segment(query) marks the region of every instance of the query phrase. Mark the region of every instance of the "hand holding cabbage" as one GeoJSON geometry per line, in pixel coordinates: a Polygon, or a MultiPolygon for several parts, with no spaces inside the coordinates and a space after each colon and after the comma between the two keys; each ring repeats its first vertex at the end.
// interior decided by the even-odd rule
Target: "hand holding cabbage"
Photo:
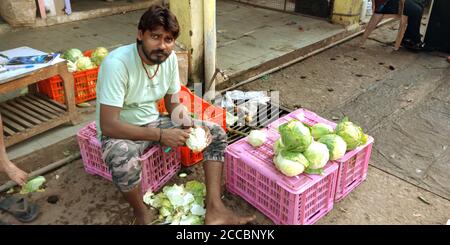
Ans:
{"type": "Polygon", "coordinates": [[[187,140],[190,136],[190,129],[182,129],[172,128],[170,129],[160,129],[160,143],[163,145],[168,146],[174,148],[185,145],[187,140]]]}

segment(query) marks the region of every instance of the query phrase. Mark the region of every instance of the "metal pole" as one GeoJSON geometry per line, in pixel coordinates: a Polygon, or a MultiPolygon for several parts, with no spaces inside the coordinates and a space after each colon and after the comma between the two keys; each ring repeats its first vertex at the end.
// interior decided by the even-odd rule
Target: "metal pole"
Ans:
{"type": "MultiPolygon", "coordinates": [[[[204,78],[205,84],[204,88],[208,88],[214,91],[216,86],[210,86],[212,85],[211,81],[213,77],[216,70],[216,0],[204,0],[203,3],[204,3],[203,7],[204,13],[204,72],[205,76],[204,78]]],[[[209,92],[205,89],[204,93],[209,92]]]]}

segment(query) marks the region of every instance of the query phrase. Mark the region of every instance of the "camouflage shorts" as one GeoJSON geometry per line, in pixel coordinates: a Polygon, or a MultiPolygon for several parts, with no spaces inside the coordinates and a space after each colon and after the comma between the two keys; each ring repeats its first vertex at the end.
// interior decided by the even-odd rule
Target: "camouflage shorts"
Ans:
{"type": "MultiPolygon", "coordinates": [[[[136,141],[121,139],[114,139],[103,135],[101,142],[102,146],[102,158],[109,168],[111,170],[113,183],[123,192],[127,192],[137,187],[141,179],[141,165],[139,159],[146,149],[157,142],[145,141],[136,141]]],[[[212,136],[212,141],[209,146],[203,152],[205,162],[209,160],[224,162],[224,152],[227,145],[227,136],[224,130],[219,125],[209,122],[195,120],[195,125],[203,125],[208,127],[212,136]]],[[[161,117],[156,121],[144,126],[148,127],[167,128],[172,128],[176,127],[172,122],[169,117],[161,117]]]]}

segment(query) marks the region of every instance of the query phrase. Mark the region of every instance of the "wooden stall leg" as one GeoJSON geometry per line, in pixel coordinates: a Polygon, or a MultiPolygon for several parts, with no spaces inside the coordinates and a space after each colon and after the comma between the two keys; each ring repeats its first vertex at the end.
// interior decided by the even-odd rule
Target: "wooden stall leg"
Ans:
{"type": "Polygon", "coordinates": [[[77,112],[75,103],[74,88],[74,79],[72,74],[67,70],[67,66],[66,63],[61,63],[58,67],[59,74],[63,80],[64,88],[65,101],[69,115],[70,119],[70,124],[73,125],[80,123],[80,119],[77,112]]]}

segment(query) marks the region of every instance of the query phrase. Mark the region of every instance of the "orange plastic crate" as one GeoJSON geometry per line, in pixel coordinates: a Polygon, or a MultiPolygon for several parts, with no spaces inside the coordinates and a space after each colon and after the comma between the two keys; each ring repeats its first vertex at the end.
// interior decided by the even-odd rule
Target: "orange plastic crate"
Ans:
{"type": "Polygon", "coordinates": [[[38,88],[40,92],[46,95],[52,99],[58,102],[64,104],[65,102],[64,91],[63,80],[59,77],[61,76],[55,76],[48,79],[43,80],[38,83],[38,88]]]}
{"type": "MultiPolygon", "coordinates": [[[[226,110],[222,108],[216,107],[192,93],[185,85],[181,85],[181,91],[186,92],[180,94],[180,103],[186,106],[190,112],[194,114],[195,118],[216,123],[222,127],[226,132],[226,110]]],[[[203,153],[194,153],[187,147],[181,147],[181,161],[183,166],[191,166],[203,160],[203,153]]],[[[158,100],[157,106],[160,113],[168,112],[165,107],[164,99],[158,100]]]]}
{"type": "Polygon", "coordinates": [[[96,85],[98,74],[98,73],[99,67],[83,71],[73,73],[74,78],[75,90],[75,94],[76,104],[91,100],[96,98],[96,85]]]}
{"type": "Polygon", "coordinates": [[[182,146],[181,148],[180,146],[181,156],[181,161],[182,165],[188,167],[194,165],[203,160],[203,152],[195,153],[186,146],[182,146]]]}
{"type": "MultiPolygon", "coordinates": [[[[97,98],[96,97],[96,85],[98,74],[98,67],[92,69],[76,72],[73,73],[74,81],[75,103],[77,104],[97,98]]],[[[65,103],[63,81],[61,77],[58,75],[39,82],[38,87],[40,92],[45,94],[52,99],[56,101],[61,103],[65,103]]]]}
{"type": "MultiPolygon", "coordinates": [[[[185,85],[181,85],[181,91],[185,93],[180,93],[180,103],[186,106],[189,111],[194,114],[195,118],[216,123],[219,124],[226,132],[226,110],[222,108],[212,105],[206,101],[192,93],[185,85]]],[[[157,102],[157,106],[160,113],[168,112],[165,107],[164,99],[162,99],[157,102]]]]}
{"type": "MultiPolygon", "coordinates": [[[[97,98],[96,97],[96,85],[98,74],[98,67],[91,69],[72,73],[74,80],[75,103],[77,104],[97,98]]],[[[61,77],[58,75],[45,80],[38,82],[38,87],[40,92],[45,94],[52,99],[56,101],[61,103],[65,103],[63,81],[61,77]]],[[[87,57],[91,57],[93,50],[88,50],[82,54],[87,57]]]]}

